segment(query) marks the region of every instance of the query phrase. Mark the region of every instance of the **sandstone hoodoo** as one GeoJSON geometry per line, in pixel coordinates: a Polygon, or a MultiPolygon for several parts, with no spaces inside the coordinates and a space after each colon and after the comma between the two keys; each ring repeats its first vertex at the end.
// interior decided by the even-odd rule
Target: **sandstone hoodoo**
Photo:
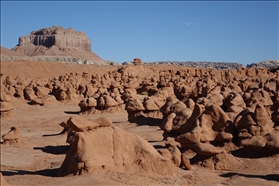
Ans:
{"type": "Polygon", "coordinates": [[[91,51],[91,41],[84,32],[76,31],[71,28],[65,29],[60,26],[53,26],[48,28],[43,28],[37,31],[32,31],[29,35],[25,36],[20,36],[19,39],[18,45],[11,49],[12,51],[17,52],[18,56],[22,56],[31,57],[30,59],[42,61],[64,61],[81,63],[86,64],[107,64],[107,62],[91,51]]]}
{"type": "MultiPolygon", "coordinates": [[[[4,156],[4,171],[15,170],[23,170],[30,171],[29,177],[38,173],[43,173],[62,176],[50,184],[55,185],[59,180],[70,179],[74,180],[73,185],[81,185],[80,180],[87,184],[100,185],[99,180],[103,179],[116,181],[118,185],[143,183],[145,185],[167,183],[171,185],[189,185],[193,179],[195,183],[215,185],[210,176],[216,174],[222,182],[218,183],[231,185],[232,178],[221,178],[221,174],[225,171],[231,171],[236,173],[245,172],[249,175],[262,175],[268,172],[277,176],[279,168],[278,160],[279,144],[279,71],[269,71],[265,69],[255,69],[243,68],[236,70],[222,70],[180,67],[172,65],[167,66],[139,64],[139,60],[133,65],[114,66],[63,64],[53,63],[52,70],[47,70],[48,76],[41,77],[34,74],[28,77],[11,68],[13,63],[6,65],[0,78],[1,87],[0,104],[1,127],[6,134],[1,134],[3,140],[2,145],[4,156]],[[26,163],[30,162],[30,166],[10,166],[12,157],[25,156],[26,163]],[[57,133],[56,123],[63,127],[63,132],[57,133]],[[68,175],[81,175],[77,178],[61,178],[68,175]],[[32,152],[31,145],[35,150],[44,148],[41,155],[39,151],[32,152]],[[73,65],[76,69],[67,71],[67,67],[73,65]],[[86,179],[99,179],[92,183],[86,179]],[[57,75],[52,72],[58,70],[57,75]],[[93,175],[82,175],[88,173],[93,175]]],[[[25,179],[22,175],[8,176],[9,172],[2,173],[9,184],[15,185],[25,179]],[[21,179],[16,183],[14,179],[21,179]]],[[[30,66],[38,64],[44,69],[51,63],[31,62],[30,66]]],[[[107,186],[114,184],[106,182],[107,186]]],[[[41,184],[41,181],[32,184],[41,184]]],[[[249,176],[249,180],[254,178],[249,176]]]]}
{"type": "Polygon", "coordinates": [[[134,58],[133,64],[136,65],[142,65],[142,60],[139,58],[134,58]]]}
{"type": "Polygon", "coordinates": [[[110,125],[105,125],[101,126],[97,123],[104,124],[105,120],[107,124],[109,120],[105,118],[100,118],[94,121],[96,122],[86,120],[85,118],[79,117],[71,117],[67,122],[69,129],[67,141],[70,145],[69,150],[67,151],[65,159],[58,172],[58,176],[72,175],[77,175],[85,173],[93,173],[105,171],[112,171],[123,172],[133,174],[148,174],[148,173],[164,175],[170,175],[174,174],[174,167],[170,160],[166,159],[159,154],[152,145],[142,138],[134,134],[129,133],[117,127],[114,127],[110,125]]]}

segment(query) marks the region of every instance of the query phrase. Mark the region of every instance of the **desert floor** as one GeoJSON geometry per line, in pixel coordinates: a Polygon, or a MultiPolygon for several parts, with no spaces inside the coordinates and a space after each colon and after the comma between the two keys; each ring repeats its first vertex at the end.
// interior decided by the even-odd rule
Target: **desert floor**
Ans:
{"type": "MultiPolygon", "coordinates": [[[[12,126],[18,127],[22,137],[22,144],[13,147],[0,144],[1,150],[1,171],[6,181],[11,185],[256,185],[279,186],[279,153],[272,154],[264,156],[257,156],[256,152],[248,152],[253,155],[251,156],[243,151],[236,153],[238,160],[242,162],[241,168],[237,171],[223,170],[211,170],[193,165],[191,170],[184,170],[176,167],[176,174],[171,177],[155,175],[140,175],[122,174],[110,171],[105,173],[87,174],[78,176],[56,177],[56,174],[64,159],[68,146],[66,142],[66,134],[58,134],[64,129],[58,124],[79,113],[78,102],[59,102],[44,106],[34,105],[29,105],[27,100],[22,100],[14,99],[12,103],[15,108],[13,116],[1,118],[1,135],[7,133],[12,126]]],[[[1,72],[5,75],[10,75],[13,79],[18,75],[23,75],[29,78],[32,78],[40,76],[45,78],[64,74],[76,70],[80,73],[87,70],[99,72],[104,69],[109,70],[117,68],[112,66],[105,67],[103,66],[96,68],[92,66],[88,67],[82,66],[77,67],[76,65],[69,64],[47,63],[31,66],[32,62],[21,62],[17,63],[1,62],[1,72]]],[[[151,123],[142,124],[132,123],[128,122],[127,113],[124,112],[119,114],[105,114],[101,116],[107,117],[113,121],[113,125],[118,126],[127,131],[138,135],[144,138],[158,149],[164,145],[162,134],[162,130],[157,126],[151,123]]],[[[99,118],[101,115],[86,115],[85,118],[92,119],[99,118]]],[[[162,66],[159,68],[167,68],[167,66],[162,66]]]]}
{"type": "MultiPolygon", "coordinates": [[[[87,174],[79,176],[55,177],[57,171],[63,161],[67,149],[66,134],[58,135],[63,129],[59,124],[78,112],[79,108],[76,103],[62,103],[58,102],[53,105],[41,106],[28,105],[26,100],[17,100],[13,104],[17,107],[13,116],[8,118],[1,118],[1,135],[9,131],[11,126],[17,126],[20,130],[22,138],[22,144],[17,147],[12,147],[1,145],[1,171],[6,181],[12,185],[275,185],[279,185],[279,177],[278,154],[269,157],[249,158],[239,158],[243,163],[243,168],[238,171],[217,171],[193,166],[193,170],[188,171],[177,168],[177,172],[175,176],[169,177],[161,177],[157,175],[135,176],[109,172],[105,174],[87,174]]],[[[129,123],[127,120],[127,113],[121,114],[109,114],[101,115],[111,119],[114,125],[118,126],[129,132],[139,135],[154,145],[155,148],[160,148],[163,144],[162,132],[158,126],[146,125],[139,125],[135,123],[129,123]]],[[[86,118],[93,119],[100,117],[100,115],[87,115],[86,118]]]]}

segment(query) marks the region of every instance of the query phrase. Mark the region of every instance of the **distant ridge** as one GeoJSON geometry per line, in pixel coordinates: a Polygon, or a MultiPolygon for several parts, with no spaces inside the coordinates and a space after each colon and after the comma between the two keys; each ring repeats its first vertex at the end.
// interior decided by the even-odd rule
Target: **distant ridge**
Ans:
{"type": "MultiPolygon", "coordinates": [[[[1,61],[17,61],[21,60],[49,62],[69,62],[81,64],[115,65],[121,65],[121,64],[110,60],[105,60],[100,57],[91,51],[91,41],[84,32],[76,31],[71,28],[65,29],[60,26],[54,26],[47,28],[43,28],[37,31],[32,31],[28,36],[20,36],[17,45],[13,48],[11,50],[1,46],[1,61]]],[[[247,66],[236,62],[211,62],[205,61],[199,62],[187,61],[183,62],[179,61],[168,61],[146,62],[142,64],[167,64],[200,68],[228,69],[249,68],[270,68],[272,69],[279,68],[279,60],[263,60],[265,61],[248,64],[247,66]]],[[[122,64],[123,65],[130,65],[134,63],[127,61],[122,64]]]]}
{"type": "Polygon", "coordinates": [[[207,68],[222,69],[236,69],[245,67],[245,66],[239,63],[221,62],[198,62],[188,61],[184,62],[172,61],[160,61],[156,62],[147,62],[150,64],[169,64],[183,66],[193,67],[200,68],[207,68]]]}
{"type": "MultiPolygon", "coordinates": [[[[268,68],[270,69],[279,68],[279,60],[265,60],[265,61],[254,63],[249,64],[245,66],[245,65],[235,62],[210,62],[204,61],[200,62],[186,61],[185,62],[179,61],[164,61],[148,62],[144,62],[144,64],[167,64],[174,65],[191,67],[200,68],[212,68],[221,70],[224,69],[230,69],[249,68],[268,68]]],[[[132,65],[132,62],[130,61],[125,61],[127,62],[123,62],[122,65],[132,65]]]]}
{"type": "Polygon", "coordinates": [[[279,60],[264,60],[264,61],[256,63],[252,63],[247,65],[248,68],[254,68],[252,67],[261,68],[278,68],[279,66],[279,60]]]}

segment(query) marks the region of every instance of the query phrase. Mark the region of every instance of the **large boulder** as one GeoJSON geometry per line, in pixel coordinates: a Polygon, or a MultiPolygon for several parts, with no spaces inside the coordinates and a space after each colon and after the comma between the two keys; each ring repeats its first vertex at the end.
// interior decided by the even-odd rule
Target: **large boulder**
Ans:
{"type": "Polygon", "coordinates": [[[106,171],[113,171],[132,174],[144,174],[155,173],[163,175],[172,175],[174,172],[174,166],[171,161],[162,157],[151,144],[142,138],[134,134],[129,133],[117,127],[98,127],[91,131],[91,122],[87,121],[86,123],[84,118],[83,120],[76,120],[75,125],[69,125],[70,129],[68,134],[67,141],[70,145],[64,161],[58,171],[58,176],[77,175],[84,173],[90,173],[106,171]],[[79,128],[85,129],[82,132],[79,128]]]}
{"type": "Polygon", "coordinates": [[[246,132],[250,134],[248,135],[257,136],[263,136],[268,133],[273,131],[274,122],[271,119],[271,117],[268,113],[265,108],[262,104],[255,104],[254,108],[249,108],[249,107],[244,110],[236,117],[234,121],[234,124],[237,128],[238,132],[238,136],[240,139],[244,135],[244,131],[248,131],[246,132]]]}
{"type": "Polygon", "coordinates": [[[88,98],[84,98],[80,101],[78,105],[80,108],[80,112],[82,112],[89,111],[93,109],[97,106],[97,102],[96,99],[95,99],[92,97],[88,98]]]}
{"type": "Polygon", "coordinates": [[[77,132],[83,132],[95,129],[99,127],[99,124],[92,121],[90,121],[80,116],[72,116],[67,122],[67,126],[77,132]]]}

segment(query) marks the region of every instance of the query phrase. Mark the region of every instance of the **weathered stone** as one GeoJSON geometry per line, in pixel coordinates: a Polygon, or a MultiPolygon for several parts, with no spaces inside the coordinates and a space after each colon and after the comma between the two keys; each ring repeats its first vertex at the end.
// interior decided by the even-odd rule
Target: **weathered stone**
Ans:
{"type": "Polygon", "coordinates": [[[134,58],[133,64],[136,65],[141,65],[142,63],[141,59],[139,58],[134,58]]]}
{"type": "Polygon", "coordinates": [[[82,117],[78,116],[73,116],[67,121],[67,125],[75,131],[78,132],[82,132],[87,131],[98,128],[99,126],[99,124],[92,121],[90,121],[82,117]]]}
{"type": "Polygon", "coordinates": [[[19,46],[22,46],[30,44],[46,46],[48,48],[54,45],[61,46],[74,47],[79,48],[83,50],[91,51],[91,44],[90,39],[86,36],[87,35],[83,32],[74,31],[72,28],[64,29],[63,27],[59,26],[52,26],[52,27],[40,29],[41,30],[31,32],[28,36],[23,36],[19,37],[19,46]]]}

